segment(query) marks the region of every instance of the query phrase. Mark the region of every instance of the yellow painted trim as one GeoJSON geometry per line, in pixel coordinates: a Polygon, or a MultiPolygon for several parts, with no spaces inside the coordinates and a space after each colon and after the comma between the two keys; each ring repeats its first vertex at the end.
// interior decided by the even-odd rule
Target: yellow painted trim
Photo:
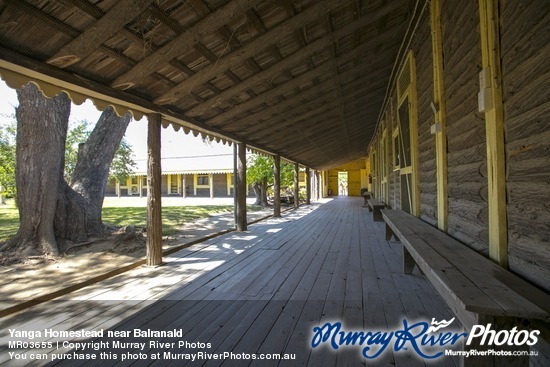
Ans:
{"type": "MultiPolygon", "coordinates": [[[[414,54],[411,49],[408,54],[404,65],[408,63],[410,72],[410,83],[409,85],[402,94],[397,96],[398,102],[397,109],[408,100],[409,106],[409,125],[410,139],[411,161],[411,167],[400,167],[400,175],[411,173],[412,180],[411,205],[411,214],[420,217],[420,200],[419,177],[418,127],[418,108],[416,86],[416,68],[414,54]]],[[[405,68],[402,67],[400,73],[404,72],[405,68]]],[[[401,78],[401,74],[398,79],[399,80],[401,78]]]]}
{"type": "MultiPolygon", "coordinates": [[[[381,184],[380,191],[380,196],[386,204],[388,201],[387,191],[388,185],[388,156],[387,133],[385,128],[382,132],[382,136],[380,140],[380,180],[381,184]]],[[[385,125],[386,121],[383,121],[381,125],[385,125]]]]}
{"type": "Polygon", "coordinates": [[[440,0],[432,0],[430,13],[431,19],[432,48],[433,60],[434,98],[434,103],[437,109],[434,115],[434,124],[440,123],[440,131],[435,134],[436,156],[437,197],[437,216],[439,229],[446,232],[448,228],[448,189],[447,166],[447,150],[446,127],[446,104],[444,92],[443,54],[442,47],[441,14],[441,7],[440,0]]]}
{"type": "Polygon", "coordinates": [[[508,263],[507,223],[506,212],[506,198],[504,132],[502,96],[502,78],[500,62],[499,17],[497,0],[479,0],[480,27],[482,64],[482,68],[488,68],[490,77],[489,83],[492,107],[485,111],[485,117],[487,148],[488,192],[489,236],[489,257],[505,268],[509,265],[508,263]]]}
{"type": "Polygon", "coordinates": [[[231,188],[233,188],[233,185],[232,174],[228,173],[227,175],[226,173],[227,189],[227,195],[230,196],[231,194],[231,188]]]}
{"type": "Polygon", "coordinates": [[[377,145],[375,140],[374,146],[371,150],[370,157],[370,164],[372,175],[372,189],[371,191],[374,196],[374,197],[378,197],[378,164],[376,161],[378,154],[376,153],[377,149],[376,145],[377,145]]]}

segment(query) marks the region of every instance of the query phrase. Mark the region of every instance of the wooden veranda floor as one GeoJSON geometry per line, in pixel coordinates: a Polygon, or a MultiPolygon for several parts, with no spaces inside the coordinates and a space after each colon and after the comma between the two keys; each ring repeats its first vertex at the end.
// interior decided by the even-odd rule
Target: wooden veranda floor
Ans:
{"type": "MultiPolygon", "coordinates": [[[[387,331],[403,326],[403,319],[414,321],[448,320],[453,317],[443,301],[421,275],[403,275],[400,243],[384,241],[384,223],[375,223],[360,198],[338,197],[321,204],[313,204],[285,214],[282,218],[269,220],[252,225],[247,233],[231,233],[185,249],[165,259],[166,264],[158,268],[140,268],[1,320],[0,351],[0,364],[19,365],[47,363],[29,358],[31,353],[63,353],[74,358],[85,353],[95,354],[96,359],[58,361],[62,365],[187,365],[262,366],[266,365],[351,366],[355,365],[398,366],[425,365],[413,351],[387,351],[374,360],[367,360],[361,356],[362,347],[343,347],[336,351],[326,346],[311,349],[312,329],[329,321],[341,321],[347,330],[387,331]],[[116,337],[96,339],[98,350],[90,349],[76,352],[61,342],[76,338],[45,336],[46,328],[59,331],[72,330],[116,330],[120,331],[147,330],[175,330],[183,335],[178,337],[116,337]],[[232,352],[234,358],[243,357],[238,353],[286,353],[295,355],[295,360],[208,359],[204,353],[199,361],[165,360],[166,352],[181,354],[200,352],[208,353],[232,352]],[[51,341],[54,345],[32,350],[27,346],[8,349],[9,341],[51,341]],[[9,329],[42,331],[42,336],[32,340],[10,336],[9,329]],[[144,349],[134,344],[128,348],[115,348],[115,341],[145,343],[144,349]],[[136,358],[141,352],[148,358],[122,361],[122,356],[129,352],[136,358]],[[25,354],[28,359],[11,360],[9,352],[25,354]],[[201,349],[198,344],[178,346],[178,341],[211,344],[201,349]],[[177,344],[151,345],[150,341],[177,344]],[[151,359],[158,352],[161,360],[151,359]]],[[[455,365],[457,361],[448,357],[437,359],[437,365],[455,365]]]]}

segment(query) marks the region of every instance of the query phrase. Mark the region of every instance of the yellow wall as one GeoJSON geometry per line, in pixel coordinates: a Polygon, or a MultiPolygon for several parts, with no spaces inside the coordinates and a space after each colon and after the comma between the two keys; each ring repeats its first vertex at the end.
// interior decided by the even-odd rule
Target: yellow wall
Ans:
{"type": "Polygon", "coordinates": [[[336,170],[329,170],[328,173],[328,189],[333,191],[332,192],[332,196],[337,196],[338,194],[338,171],[336,170]]]}
{"type": "Polygon", "coordinates": [[[360,196],[361,182],[361,171],[359,170],[354,170],[352,171],[348,171],[348,196],[360,196]]]}

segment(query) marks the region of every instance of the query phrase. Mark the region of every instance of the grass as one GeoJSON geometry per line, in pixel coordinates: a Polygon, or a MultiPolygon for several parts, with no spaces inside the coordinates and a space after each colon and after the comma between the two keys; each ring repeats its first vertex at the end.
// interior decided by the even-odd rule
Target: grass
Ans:
{"type": "MultiPolygon", "coordinates": [[[[164,207],[162,211],[163,235],[170,235],[177,232],[177,228],[184,223],[192,221],[197,219],[204,218],[216,213],[228,212],[232,211],[232,205],[208,205],[204,206],[180,206],[164,207]]],[[[143,207],[110,207],[108,208],[103,208],[102,217],[104,224],[118,227],[121,226],[133,226],[142,228],[146,226],[147,208],[143,207]]]]}
{"type": "Polygon", "coordinates": [[[19,214],[17,208],[13,204],[8,201],[6,205],[0,205],[0,242],[6,241],[9,238],[16,234],[19,227],[19,214]]]}
{"type": "MultiPolygon", "coordinates": [[[[163,223],[163,235],[170,235],[176,233],[180,225],[198,219],[207,217],[217,213],[228,212],[232,212],[233,205],[203,205],[201,206],[179,206],[163,207],[162,211],[163,223]]],[[[104,224],[117,227],[125,226],[146,227],[147,207],[104,207],[102,213],[102,217],[104,224]]],[[[0,242],[4,241],[16,234],[19,226],[19,216],[17,208],[12,204],[8,202],[8,205],[0,205],[0,242]]],[[[261,210],[261,207],[248,205],[247,210],[251,212],[261,210]]]]}

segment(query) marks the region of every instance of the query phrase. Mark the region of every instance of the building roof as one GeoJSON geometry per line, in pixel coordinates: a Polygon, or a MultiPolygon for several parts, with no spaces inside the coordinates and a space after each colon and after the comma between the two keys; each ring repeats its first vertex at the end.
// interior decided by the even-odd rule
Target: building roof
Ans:
{"type": "MultiPolygon", "coordinates": [[[[161,161],[162,175],[173,174],[186,174],[233,173],[233,154],[211,154],[213,155],[191,156],[172,157],[162,158],[161,161]]],[[[147,175],[147,160],[137,160],[137,167],[134,171],[134,175],[147,175]]]]}
{"type": "Polygon", "coordinates": [[[89,96],[100,109],[112,104],[120,114],[130,109],[136,117],[151,113],[161,113],[164,125],[223,140],[241,142],[254,149],[270,153],[315,169],[325,169],[366,156],[368,146],[382,117],[399,65],[416,28],[414,23],[421,19],[427,3],[422,6],[416,0],[294,0],[264,1],[260,0],[142,1],[121,0],[79,1],[5,0],[1,5],[0,73],[10,86],[17,88],[31,80],[35,81],[48,96],[64,91],[79,105],[89,96]]]}

